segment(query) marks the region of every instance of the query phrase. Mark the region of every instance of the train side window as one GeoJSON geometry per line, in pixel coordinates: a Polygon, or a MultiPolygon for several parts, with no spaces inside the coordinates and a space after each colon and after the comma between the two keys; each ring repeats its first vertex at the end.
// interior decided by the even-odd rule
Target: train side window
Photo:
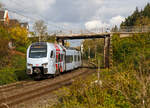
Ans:
{"type": "Polygon", "coordinates": [[[59,61],[57,60],[57,56],[56,54],[55,62],[59,61]]]}
{"type": "Polygon", "coordinates": [[[76,63],[78,60],[78,55],[76,55],[76,63]]]}
{"type": "Polygon", "coordinates": [[[76,55],[74,55],[74,60],[76,63],[76,55]]]}
{"type": "Polygon", "coordinates": [[[61,55],[61,59],[63,62],[64,58],[64,54],[61,55]]]}
{"type": "Polygon", "coordinates": [[[50,58],[53,58],[54,56],[54,52],[52,51],[51,50],[50,58]]]}
{"type": "Polygon", "coordinates": [[[71,57],[71,61],[70,61],[72,64],[73,60],[73,56],[69,56],[71,57]]]}
{"type": "Polygon", "coordinates": [[[58,62],[60,62],[61,58],[61,54],[58,54],[58,62]]]}
{"type": "Polygon", "coordinates": [[[61,53],[60,56],[62,62],[63,60],[62,54],[61,53]]]}
{"type": "Polygon", "coordinates": [[[56,55],[55,52],[53,50],[53,56],[55,59],[56,55]]]}

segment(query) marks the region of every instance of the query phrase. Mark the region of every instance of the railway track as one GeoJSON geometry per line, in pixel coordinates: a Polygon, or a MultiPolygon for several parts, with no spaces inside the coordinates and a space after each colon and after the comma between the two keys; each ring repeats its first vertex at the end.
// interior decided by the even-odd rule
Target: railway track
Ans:
{"type": "Polygon", "coordinates": [[[35,81],[22,81],[14,83],[8,85],[0,86],[0,92],[8,92],[13,90],[14,89],[19,89],[25,86],[27,86],[32,85],[36,83],[35,81]]]}
{"type": "Polygon", "coordinates": [[[64,74],[57,77],[53,79],[49,79],[41,81],[31,81],[27,82],[27,81],[14,84],[6,86],[1,86],[0,89],[2,94],[3,92],[3,96],[1,97],[0,98],[0,108],[17,108],[17,105],[23,102],[31,100],[46,94],[51,92],[63,86],[68,85],[72,83],[74,78],[75,78],[82,75],[87,75],[94,71],[84,68],[76,70],[72,71],[74,72],[64,74]],[[18,85],[20,85],[19,87],[15,87],[18,85]]]}

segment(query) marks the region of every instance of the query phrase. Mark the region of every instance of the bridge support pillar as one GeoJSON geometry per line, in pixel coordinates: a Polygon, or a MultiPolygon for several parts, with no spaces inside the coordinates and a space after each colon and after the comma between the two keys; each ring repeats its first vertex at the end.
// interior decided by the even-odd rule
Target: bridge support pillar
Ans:
{"type": "Polygon", "coordinates": [[[109,58],[110,54],[110,37],[105,37],[104,40],[104,68],[109,68],[109,64],[110,60],[109,61],[110,57],[109,58]]]}
{"type": "Polygon", "coordinates": [[[65,44],[63,39],[62,42],[63,47],[65,44]]]}

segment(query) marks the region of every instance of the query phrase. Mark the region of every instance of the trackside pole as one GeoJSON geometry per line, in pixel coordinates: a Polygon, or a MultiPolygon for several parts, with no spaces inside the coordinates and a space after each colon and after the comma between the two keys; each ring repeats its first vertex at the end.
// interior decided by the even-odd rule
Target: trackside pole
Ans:
{"type": "Polygon", "coordinates": [[[102,81],[100,79],[100,58],[98,61],[98,67],[97,76],[98,78],[96,82],[98,85],[102,86],[102,81]]]}
{"type": "Polygon", "coordinates": [[[88,48],[89,50],[88,59],[90,59],[90,48],[88,48]]]}
{"type": "Polygon", "coordinates": [[[100,60],[98,60],[98,71],[97,75],[98,79],[98,84],[100,81],[100,60]]]}

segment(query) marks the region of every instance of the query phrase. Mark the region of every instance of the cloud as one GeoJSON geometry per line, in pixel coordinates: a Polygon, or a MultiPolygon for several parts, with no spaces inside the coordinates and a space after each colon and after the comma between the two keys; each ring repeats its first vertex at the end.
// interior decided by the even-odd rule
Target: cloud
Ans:
{"type": "Polygon", "coordinates": [[[40,13],[45,11],[54,4],[55,4],[56,1],[54,0],[2,0],[1,2],[3,3],[5,7],[12,9],[15,9],[20,10],[24,12],[32,13],[35,12],[40,13]]]}
{"type": "MultiPolygon", "coordinates": [[[[76,30],[74,31],[79,31],[84,28],[89,29],[99,28],[111,25],[111,26],[115,25],[119,25],[124,19],[124,17],[126,17],[132,14],[136,7],[136,5],[140,9],[141,9],[150,1],[148,0],[0,0],[1,3],[5,5],[3,6],[9,9],[9,10],[14,11],[19,14],[24,15],[25,17],[17,15],[13,13],[12,14],[11,16],[14,18],[23,20],[29,22],[31,26],[30,28],[32,28],[32,26],[36,19],[44,20],[46,24],[47,23],[49,31],[53,31],[57,30],[60,31],[60,30],[64,31],[65,30],[61,28],[64,28],[68,30],[66,31],[76,30]]],[[[10,15],[10,11],[9,14],[10,15]]]]}
{"type": "Polygon", "coordinates": [[[56,22],[63,22],[61,21],[72,23],[79,23],[83,22],[88,21],[96,14],[96,10],[103,4],[103,0],[56,0],[55,6],[54,4],[51,9],[46,12],[51,16],[48,16],[49,19],[51,19],[51,21],[56,22]]]}
{"type": "MultiPolygon", "coordinates": [[[[98,21],[99,21],[100,25],[107,24],[115,25],[119,25],[120,24],[120,20],[122,21],[122,17],[126,17],[132,14],[136,7],[137,5],[139,8],[143,8],[149,0],[143,0],[145,1],[140,0],[136,1],[137,0],[128,0],[124,1],[120,0],[1,0],[1,1],[5,6],[5,7],[11,9],[9,10],[14,10],[18,13],[20,13],[28,17],[31,17],[35,19],[40,19],[45,21],[46,22],[50,22],[56,25],[61,26],[75,26],[80,29],[84,27],[85,27],[85,22],[98,21]],[[119,17],[115,18],[116,16],[120,16],[120,18],[119,17]],[[66,25],[66,23],[68,24],[70,25],[66,25]]],[[[58,28],[54,26],[50,26],[52,27],[57,29],[58,28]]],[[[67,27],[70,28],[74,28],[72,27],[67,27]]],[[[31,21],[34,22],[34,21],[35,20],[31,21]]]]}
{"type": "Polygon", "coordinates": [[[108,25],[109,24],[103,23],[99,20],[91,20],[93,21],[89,21],[85,23],[85,28],[89,30],[101,28],[107,27],[108,25]]]}
{"type": "Polygon", "coordinates": [[[110,20],[110,24],[113,26],[117,25],[118,27],[121,23],[121,22],[125,20],[125,18],[119,15],[118,16],[112,17],[110,20]]]}
{"type": "Polygon", "coordinates": [[[98,4],[102,4],[104,1],[105,0],[90,0],[98,4]]]}
{"type": "MultiPolygon", "coordinates": [[[[32,2],[29,1],[31,0],[25,0],[25,2],[27,6],[28,7],[34,7],[35,10],[36,9],[38,11],[42,12],[46,11],[49,7],[55,3],[55,0],[32,0],[32,2]]],[[[32,9],[34,9],[32,8],[30,8],[32,9]]]]}
{"type": "MultiPolygon", "coordinates": [[[[36,7],[34,8],[37,9],[37,10],[42,12],[46,10],[52,5],[55,3],[55,0],[32,0],[32,4],[31,2],[27,2],[28,4],[28,6],[32,7],[36,7]]],[[[31,0],[28,0],[29,1],[31,0]]],[[[26,0],[26,1],[27,1],[27,0],[26,0]]]]}

